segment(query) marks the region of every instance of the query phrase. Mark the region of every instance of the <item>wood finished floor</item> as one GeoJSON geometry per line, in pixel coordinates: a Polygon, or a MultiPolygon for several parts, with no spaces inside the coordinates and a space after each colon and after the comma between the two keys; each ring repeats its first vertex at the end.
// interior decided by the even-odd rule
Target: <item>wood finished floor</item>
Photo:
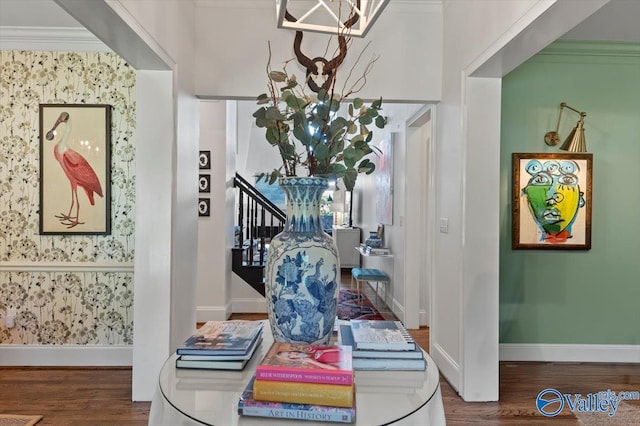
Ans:
{"type": "MultiPolygon", "coordinates": [[[[22,368],[0,367],[0,413],[13,414],[39,414],[45,416],[37,426],[116,425],[147,425],[150,404],[145,402],[131,402],[131,370],[127,368],[46,368],[40,367],[22,368]]],[[[584,425],[566,407],[558,417],[544,418],[535,409],[535,398],[540,391],[547,388],[555,388],[562,392],[587,394],[609,389],[617,391],[640,391],[640,365],[618,364],[542,363],[500,362],[500,401],[488,403],[465,403],[445,380],[440,379],[447,424],[452,426],[475,425],[584,425]]],[[[587,425],[640,425],[640,417],[606,419],[603,415],[602,420],[587,425]]],[[[409,331],[423,348],[429,347],[429,328],[409,331]]],[[[265,318],[264,314],[234,314],[232,318],[256,319],[265,318]]],[[[393,318],[393,314],[382,304],[379,309],[386,318],[393,318]]],[[[640,401],[628,401],[632,408],[640,413],[640,401]]],[[[371,300],[375,300],[371,288],[364,288],[371,300]]],[[[343,284],[350,282],[343,277],[343,284]]]]}

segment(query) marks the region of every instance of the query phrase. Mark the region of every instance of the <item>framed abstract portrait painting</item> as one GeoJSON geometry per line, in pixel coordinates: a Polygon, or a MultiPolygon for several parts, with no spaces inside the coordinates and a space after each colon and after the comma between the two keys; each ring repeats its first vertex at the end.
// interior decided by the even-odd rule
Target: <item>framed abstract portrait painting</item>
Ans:
{"type": "Polygon", "coordinates": [[[512,193],[512,249],[587,250],[591,248],[592,177],[592,154],[584,153],[512,153],[513,180],[512,193]]]}

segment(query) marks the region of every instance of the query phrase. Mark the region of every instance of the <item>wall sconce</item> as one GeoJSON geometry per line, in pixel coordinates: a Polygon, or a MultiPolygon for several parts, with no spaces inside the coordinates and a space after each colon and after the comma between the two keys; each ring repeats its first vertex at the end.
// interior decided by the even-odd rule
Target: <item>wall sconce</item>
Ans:
{"type": "Polygon", "coordinates": [[[584,126],[584,117],[586,117],[586,113],[573,108],[562,101],[560,105],[560,110],[555,131],[550,131],[545,134],[544,139],[545,143],[549,146],[555,146],[559,143],[560,139],[558,132],[562,114],[562,112],[565,107],[581,115],[580,118],[573,129],[560,148],[562,150],[570,152],[587,152],[583,124],[584,126]]]}

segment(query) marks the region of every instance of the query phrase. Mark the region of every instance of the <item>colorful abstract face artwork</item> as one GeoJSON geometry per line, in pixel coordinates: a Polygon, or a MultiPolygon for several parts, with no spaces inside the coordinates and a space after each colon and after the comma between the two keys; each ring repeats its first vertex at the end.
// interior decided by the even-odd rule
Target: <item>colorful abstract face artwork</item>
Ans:
{"type": "Polygon", "coordinates": [[[541,240],[545,240],[551,243],[563,242],[572,237],[571,228],[577,217],[579,209],[585,205],[584,193],[580,191],[580,185],[578,176],[579,166],[574,160],[549,160],[542,163],[536,159],[531,159],[526,166],[526,172],[532,177],[522,192],[527,198],[529,209],[535,222],[541,231],[541,240]]]}
{"type": "Polygon", "coordinates": [[[550,249],[590,249],[591,201],[591,180],[592,158],[591,154],[514,154],[513,219],[513,248],[550,249]]]}

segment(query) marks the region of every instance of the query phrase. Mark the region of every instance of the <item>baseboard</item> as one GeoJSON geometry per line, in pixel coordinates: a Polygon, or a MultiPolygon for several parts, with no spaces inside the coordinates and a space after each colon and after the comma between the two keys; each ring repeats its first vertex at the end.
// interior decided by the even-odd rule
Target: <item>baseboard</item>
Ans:
{"type": "Polygon", "coordinates": [[[461,381],[461,373],[459,364],[451,357],[449,355],[441,346],[434,342],[431,342],[430,347],[429,354],[439,368],[441,375],[443,375],[455,391],[459,392],[461,381]]]}
{"type": "Polygon", "coordinates": [[[225,321],[228,317],[228,311],[225,307],[219,306],[198,306],[196,309],[196,321],[199,323],[203,323],[209,321],[225,321]]]}
{"type": "Polygon", "coordinates": [[[502,361],[531,361],[554,362],[589,362],[600,363],[640,363],[640,345],[609,345],[575,344],[499,344],[499,359],[502,361]]]}
{"type": "Polygon", "coordinates": [[[132,366],[132,360],[133,346],[63,346],[23,345],[0,345],[0,365],[5,366],[132,366]]]}
{"type": "Polygon", "coordinates": [[[266,299],[263,297],[258,298],[234,298],[232,301],[232,312],[237,313],[267,313],[266,299]]]}
{"type": "Polygon", "coordinates": [[[399,301],[395,298],[393,298],[392,301],[391,310],[397,318],[404,322],[405,320],[405,314],[404,305],[399,301]]]}
{"type": "Polygon", "coordinates": [[[429,316],[426,310],[421,309],[419,312],[419,325],[422,327],[429,327],[429,316]]]}

